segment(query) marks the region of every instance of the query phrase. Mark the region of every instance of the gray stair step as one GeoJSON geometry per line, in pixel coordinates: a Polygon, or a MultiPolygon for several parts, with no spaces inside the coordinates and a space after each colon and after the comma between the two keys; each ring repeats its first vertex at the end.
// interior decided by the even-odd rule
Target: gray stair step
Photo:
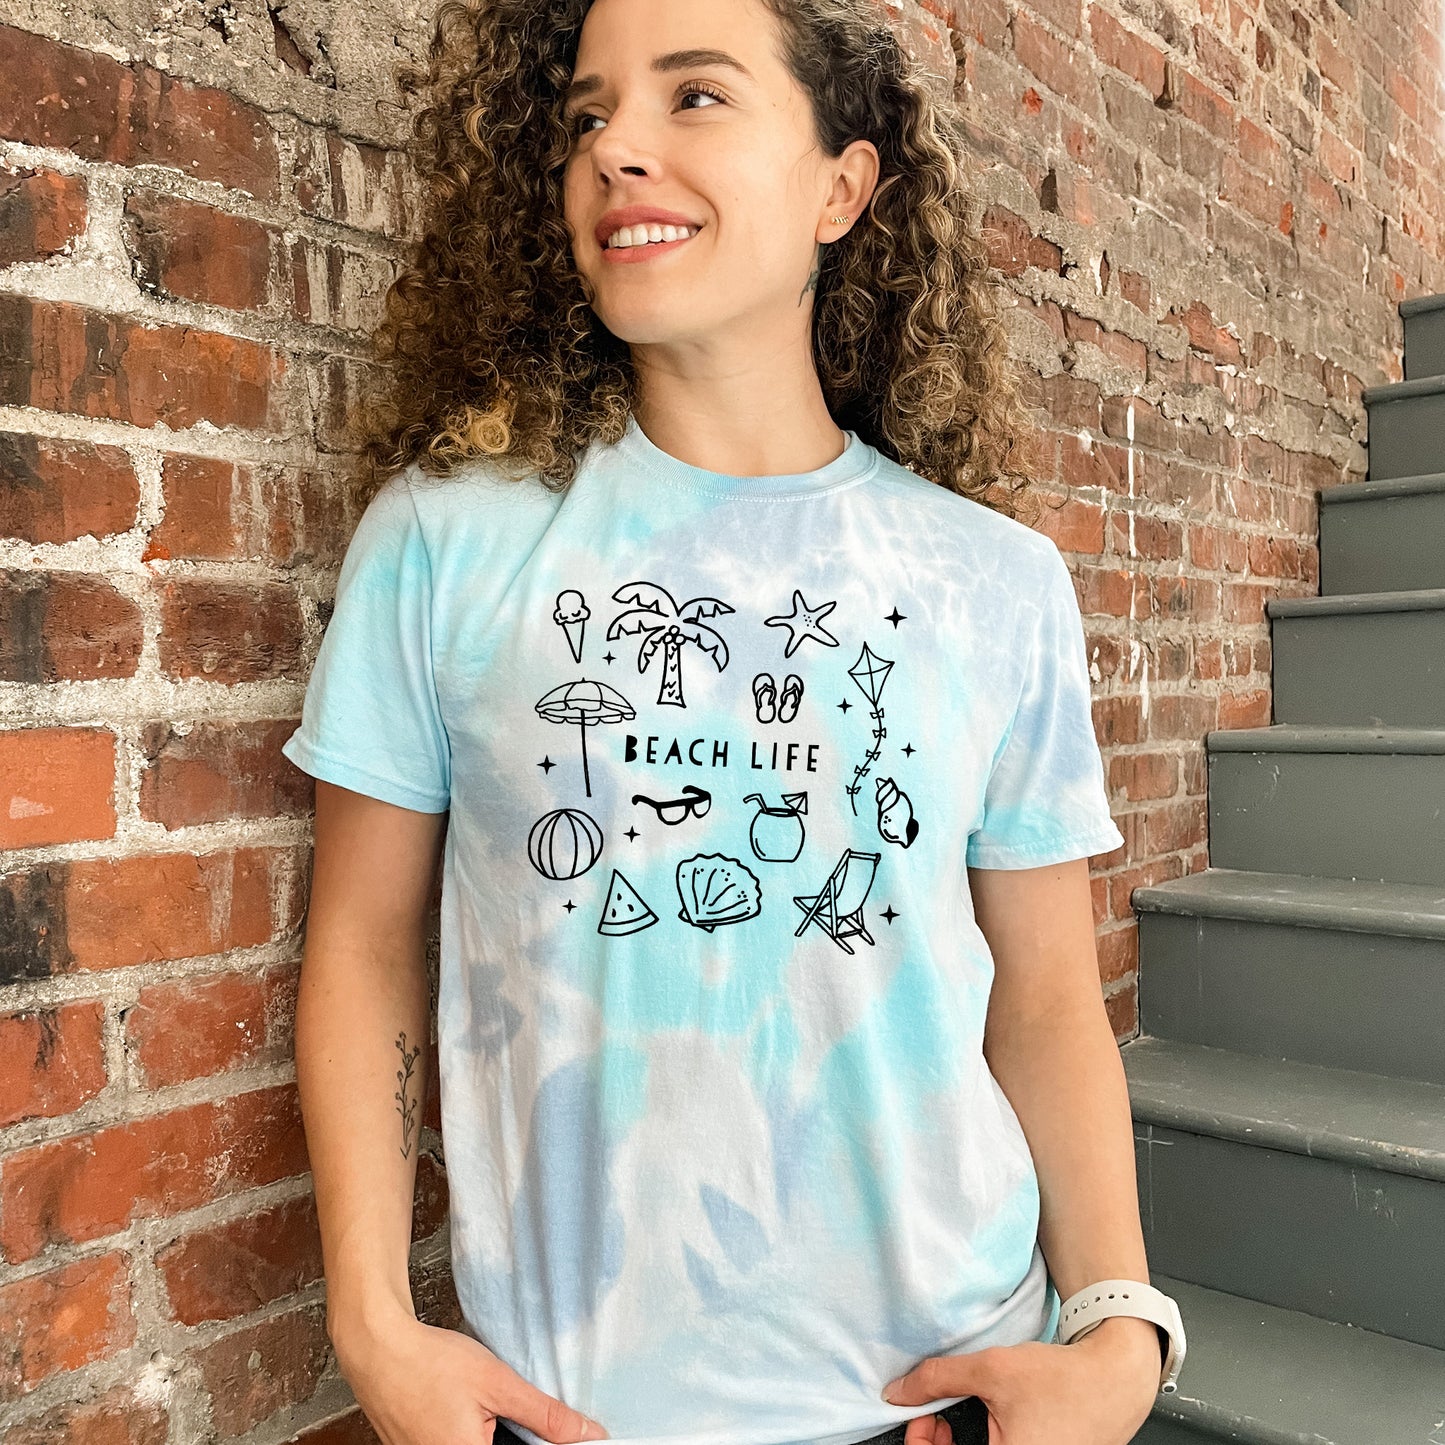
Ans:
{"type": "Polygon", "coordinates": [[[1206,735],[1210,863],[1225,868],[1434,885],[1445,880],[1445,729],[1336,727],[1280,724],[1262,728],[1211,731],[1206,735]]]}
{"type": "Polygon", "coordinates": [[[1440,470],[1445,462],[1445,375],[1429,375],[1418,379],[1366,387],[1361,394],[1368,413],[1368,451],[1370,478],[1389,478],[1422,475],[1440,470]]]}
{"type": "Polygon", "coordinates": [[[1318,489],[1320,588],[1322,596],[1445,587],[1445,470],[1425,475],[1352,483],[1318,489]]]}
{"type": "Polygon", "coordinates": [[[1410,380],[1445,373],[1445,295],[1429,295],[1405,299],[1398,307],[1404,324],[1404,342],[1403,359],[1405,379],[1410,380]]]}
{"type": "Polygon", "coordinates": [[[1445,727],[1445,587],[1433,589],[1271,599],[1265,604],[1272,628],[1273,719],[1276,723],[1351,726],[1445,727]]]}
{"type": "Polygon", "coordinates": [[[1252,1054],[1445,1084],[1445,887],[1346,880],[1211,867],[1180,879],[1133,890],[1132,904],[1139,918],[1139,1027],[1147,1035],[1252,1054]]]}
{"type": "Polygon", "coordinates": [[[1445,1377],[1445,1352],[1214,1290],[1150,1269],[1151,1282],[1178,1301],[1188,1343],[1176,1393],[1158,1395],[1151,1417],[1134,1437],[1135,1445],[1198,1445],[1201,1440],[1228,1440],[1251,1445],[1438,1445],[1445,1437],[1445,1405],[1440,1384],[1445,1377]]]}
{"type": "Polygon", "coordinates": [[[1171,1276],[1445,1350],[1445,1086],[1274,1059],[1142,1036],[1122,1047],[1134,1123],[1141,1214],[1151,1267],[1171,1276]]]}

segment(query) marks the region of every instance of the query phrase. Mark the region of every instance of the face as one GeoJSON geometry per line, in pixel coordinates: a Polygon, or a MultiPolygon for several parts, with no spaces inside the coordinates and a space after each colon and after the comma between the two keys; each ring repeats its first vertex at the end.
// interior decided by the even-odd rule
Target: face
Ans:
{"type": "Polygon", "coordinates": [[[835,241],[857,222],[877,179],[877,152],[869,141],[854,141],[840,158],[826,157],[817,144],[809,99],[780,60],[776,22],[756,0],[597,0],[585,17],[564,117],[574,138],[564,177],[564,206],[575,258],[596,313],[613,334],[632,345],[710,345],[729,337],[756,344],[785,345],[787,332],[809,337],[818,241],[835,241]],[[850,224],[833,224],[832,215],[852,216],[850,224]]]}

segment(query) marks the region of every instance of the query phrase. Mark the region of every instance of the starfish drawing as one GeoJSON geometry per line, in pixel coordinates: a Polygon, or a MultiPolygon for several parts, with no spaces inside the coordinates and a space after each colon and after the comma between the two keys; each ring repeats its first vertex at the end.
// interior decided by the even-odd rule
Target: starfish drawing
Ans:
{"type": "Polygon", "coordinates": [[[763,620],[767,626],[787,626],[790,630],[790,639],[785,650],[785,657],[790,657],[802,642],[811,638],[827,646],[837,646],[839,641],[822,627],[820,619],[834,609],[837,601],[831,601],[816,607],[810,607],[799,590],[793,589],[793,610],[791,614],[771,616],[763,620]]]}

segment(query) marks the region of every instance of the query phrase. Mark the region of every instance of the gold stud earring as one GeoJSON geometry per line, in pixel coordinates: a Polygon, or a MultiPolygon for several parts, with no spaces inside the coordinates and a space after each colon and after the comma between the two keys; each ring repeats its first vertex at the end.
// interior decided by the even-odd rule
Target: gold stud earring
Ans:
{"type": "Polygon", "coordinates": [[[843,224],[852,218],[846,215],[832,217],[832,221],[836,224],[843,224]]]}

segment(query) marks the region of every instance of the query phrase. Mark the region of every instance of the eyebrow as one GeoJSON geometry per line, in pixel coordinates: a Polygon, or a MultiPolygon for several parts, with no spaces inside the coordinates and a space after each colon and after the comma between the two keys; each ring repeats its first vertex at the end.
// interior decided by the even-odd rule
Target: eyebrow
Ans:
{"type": "MultiPolygon", "coordinates": [[[[656,73],[713,66],[732,68],[748,79],[755,79],[743,63],[725,51],[708,48],[690,48],[660,54],[652,60],[650,69],[656,73]]],[[[565,106],[600,89],[605,83],[600,75],[594,73],[572,79],[562,96],[562,105],[565,106]]]]}

